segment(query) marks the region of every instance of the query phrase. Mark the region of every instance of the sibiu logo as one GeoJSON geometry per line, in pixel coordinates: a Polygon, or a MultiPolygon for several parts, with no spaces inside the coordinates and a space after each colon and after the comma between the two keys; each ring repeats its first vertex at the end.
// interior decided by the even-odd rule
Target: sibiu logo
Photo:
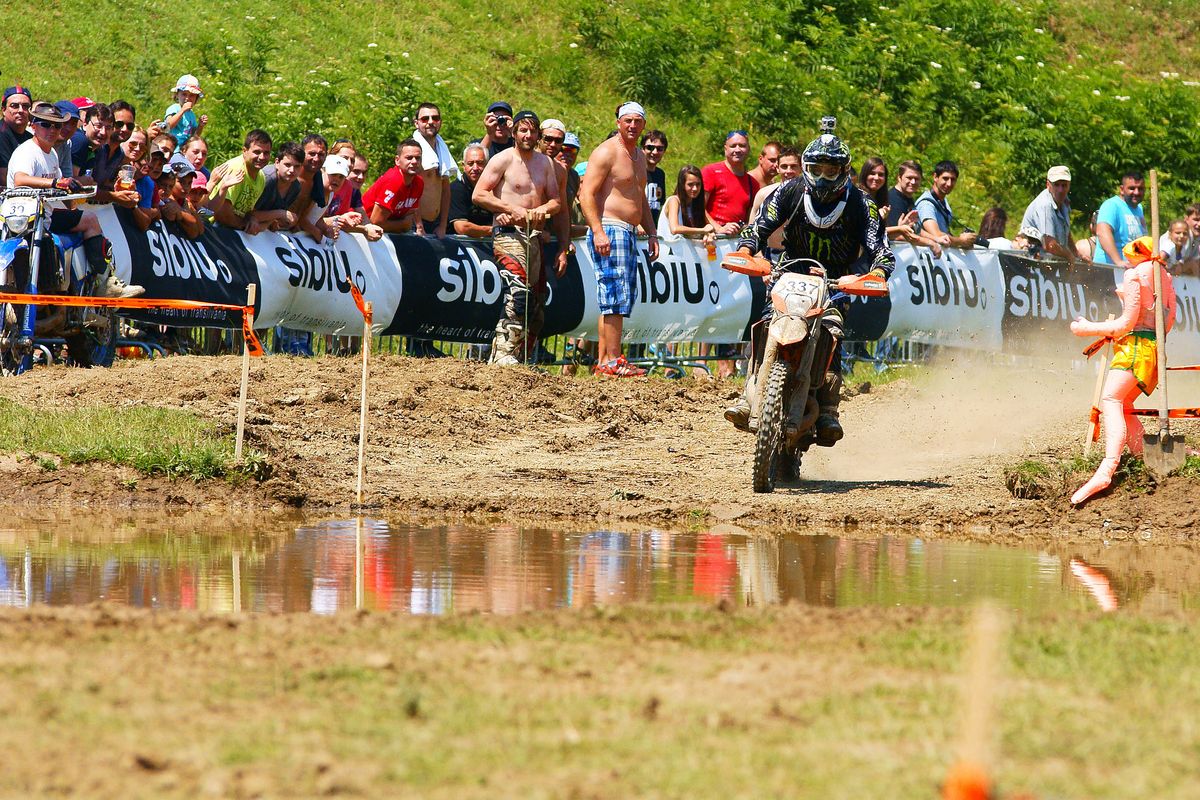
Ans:
{"type": "Polygon", "coordinates": [[[335,291],[348,295],[350,290],[346,275],[350,272],[360,291],[365,294],[367,290],[365,274],[360,270],[350,271],[349,257],[346,252],[333,249],[306,246],[302,241],[287,235],[283,237],[293,246],[289,247],[279,246],[275,248],[275,255],[289,272],[288,281],[291,286],[320,291],[335,291]]]}
{"type": "Polygon", "coordinates": [[[917,261],[905,269],[911,293],[910,299],[913,305],[935,304],[943,306],[952,305],[986,309],[988,300],[986,288],[981,286],[977,275],[973,270],[960,269],[934,261],[929,253],[921,252],[917,261]]]}
{"type": "Polygon", "coordinates": [[[461,248],[459,258],[442,258],[438,266],[443,286],[437,293],[436,298],[442,302],[469,302],[491,305],[499,301],[503,293],[503,283],[499,270],[493,261],[480,258],[473,248],[461,248]]]}
{"type": "Polygon", "coordinates": [[[159,224],[149,229],[147,238],[152,258],[152,271],[157,278],[170,277],[185,280],[197,280],[218,281],[231,285],[233,278],[231,268],[221,258],[213,258],[199,242],[174,235],[159,224]]]}
{"type": "Polygon", "coordinates": [[[703,303],[706,284],[702,265],[697,262],[675,260],[648,262],[648,258],[644,257],[638,260],[637,293],[638,303],[670,304],[683,302],[694,305],[703,303]]]}
{"type": "Polygon", "coordinates": [[[1047,277],[1035,272],[1029,276],[1013,275],[1009,280],[1009,290],[1010,300],[1007,312],[1014,317],[1035,317],[1040,319],[1069,321],[1081,316],[1091,319],[1101,319],[1101,305],[1096,301],[1088,301],[1085,285],[1072,283],[1047,277]]]}

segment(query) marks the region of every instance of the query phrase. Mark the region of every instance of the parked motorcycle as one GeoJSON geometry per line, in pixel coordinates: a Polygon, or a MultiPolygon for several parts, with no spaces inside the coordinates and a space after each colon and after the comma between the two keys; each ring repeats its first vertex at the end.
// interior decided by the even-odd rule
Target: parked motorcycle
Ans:
{"type": "MultiPolygon", "coordinates": [[[[0,284],[6,293],[94,296],[102,276],[90,275],[80,236],[76,234],[54,235],[49,233],[51,202],[60,203],[88,199],[94,195],[94,187],[72,193],[61,189],[37,189],[21,187],[0,191],[0,284]]],[[[68,362],[81,366],[110,366],[114,357],[118,326],[115,308],[22,305],[0,304],[3,313],[0,331],[0,367],[6,375],[22,373],[31,368],[35,360],[49,362],[65,346],[68,362]]]]}
{"type": "MultiPolygon", "coordinates": [[[[843,318],[838,304],[849,295],[887,297],[887,282],[873,275],[850,275],[831,281],[820,263],[810,259],[794,259],[781,264],[784,271],[771,290],[770,299],[775,313],[764,333],[758,324],[754,335],[767,335],[761,363],[750,365],[750,428],[756,435],[752,481],[754,492],[772,492],[777,480],[796,480],[804,453],[816,442],[816,422],[820,411],[816,395],[831,364],[837,342],[843,337],[843,318]],[[808,275],[795,271],[807,264],[808,275]]],[[[767,260],[735,252],[722,261],[723,268],[760,277],[771,273],[767,260]]]]}

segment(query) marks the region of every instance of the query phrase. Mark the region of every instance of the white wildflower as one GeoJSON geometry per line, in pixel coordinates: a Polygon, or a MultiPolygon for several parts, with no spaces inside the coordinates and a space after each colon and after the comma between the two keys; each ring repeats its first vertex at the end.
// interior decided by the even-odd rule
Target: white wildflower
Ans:
{"type": "Polygon", "coordinates": [[[1056,126],[1052,123],[1046,123],[1045,126],[1048,129],[1054,129],[1055,127],[1056,126]]]}
{"type": "Polygon", "coordinates": [[[1014,60],[1021,61],[1025,61],[1025,57],[1022,55],[1017,55],[1014,60]]]}
{"type": "Polygon", "coordinates": [[[971,81],[970,84],[972,88],[977,90],[982,88],[982,86],[980,82],[976,81],[971,81]]]}
{"type": "Polygon", "coordinates": [[[325,80],[321,81],[319,85],[324,87],[328,87],[331,85],[329,81],[325,80]]]}
{"type": "Polygon", "coordinates": [[[578,44],[576,42],[572,42],[569,44],[569,48],[574,49],[578,48],[578,44]]]}
{"type": "Polygon", "coordinates": [[[256,19],[255,16],[247,15],[246,14],[245,19],[249,21],[253,21],[256,19]]]}
{"type": "Polygon", "coordinates": [[[1042,61],[1038,61],[1037,63],[1036,61],[1036,66],[1040,68],[1044,67],[1044,63],[1042,61]]]}
{"type": "Polygon", "coordinates": [[[378,46],[375,42],[371,42],[366,45],[367,48],[375,48],[378,46]]]}
{"type": "Polygon", "coordinates": [[[1131,96],[1125,96],[1117,95],[1113,98],[1121,102],[1125,102],[1129,100],[1131,96]]]}
{"type": "Polygon", "coordinates": [[[409,52],[406,51],[401,53],[402,57],[407,58],[411,57],[410,56],[409,52]]]}
{"type": "Polygon", "coordinates": [[[941,69],[942,67],[943,66],[939,63],[935,61],[930,61],[929,63],[932,68],[937,69],[941,69]]]}
{"type": "Polygon", "coordinates": [[[307,102],[302,100],[298,100],[294,102],[296,106],[306,106],[307,102]]]}
{"type": "Polygon", "coordinates": [[[1135,136],[1135,132],[1125,129],[1121,130],[1121,134],[1127,137],[1131,137],[1135,136]]]}
{"type": "Polygon", "coordinates": [[[1034,32],[1038,34],[1042,34],[1046,31],[1040,28],[1033,28],[1034,32]]]}
{"type": "Polygon", "coordinates": [[[1101,96],[1101,92],[1097,89],[1093,89],[1091,93],[1095,96],[1101,96]]]}

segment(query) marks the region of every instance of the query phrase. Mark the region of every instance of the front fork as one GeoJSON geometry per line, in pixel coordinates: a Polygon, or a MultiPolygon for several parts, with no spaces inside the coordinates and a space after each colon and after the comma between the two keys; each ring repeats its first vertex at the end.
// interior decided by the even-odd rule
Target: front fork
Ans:
{"type": "MultiPolygon", "coordinates": [[[[39,207],[36,222],[29,248],[29,279],[24,293],[35,297],[38,293],[38,280],[42,249],[46,246],[45,225],[46,212],[39,207]]],[[[18,374],[29,370],[32,366],[32,356],[34,332],[36,323],[37,305],[27,303],[24,307],[19,335],[15,343],[15,349],[20,355],[20,361],[17,370],[18,374]]]]}

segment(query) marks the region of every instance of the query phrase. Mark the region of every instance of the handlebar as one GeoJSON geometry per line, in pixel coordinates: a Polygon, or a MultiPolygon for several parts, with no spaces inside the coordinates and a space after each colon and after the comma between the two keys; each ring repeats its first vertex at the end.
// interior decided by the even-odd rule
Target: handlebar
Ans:
{"type": "Polygon", "coordinates": [[[79,192],[74,193],[58,188],[46,188],[16,187],[0,191],[0,199],[6,199],[10,197],[30,197],[61,202],[88,199],[93,198],[96,192],[96,186],[90,186],[83,189],[79,192]]]}

